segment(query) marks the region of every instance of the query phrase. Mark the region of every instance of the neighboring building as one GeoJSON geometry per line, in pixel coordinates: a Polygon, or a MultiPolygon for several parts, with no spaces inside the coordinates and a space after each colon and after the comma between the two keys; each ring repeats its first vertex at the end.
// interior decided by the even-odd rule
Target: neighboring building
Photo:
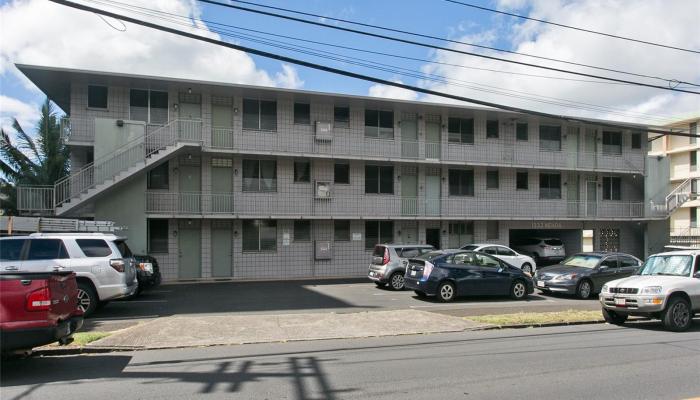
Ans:
{"type": "Polygon", "coordinates": [[[350,276],[364,275],[375,242],[429,243],[439,247],[456,247],[471,242],[509,243],[519,236],[557,237],[564,240],[568,254],[587,248],[625,252],[644,257],[647,224],[666,218],[662,209],[645,202],[647,135],[642,126],[628,124],[625,130],[604,128],[595,121],[585,124],[480,108],[163,78],[19,65],[19,69],[70,116],[64,126],[71,150],[72,175],[52,188],[20,188],[19,205],[26,214],[41,213],[108,220],[126,228],[132,250],[157,256],[166,280],[229,277],[237,279],[350,276]]]}
{"type": "MultiPolygon", "coordinates": [[[[698,222],[700,203],[698,182],[700,182],[700,171],[698,167],[698,153],[700,149],[700,142],[697,138],[677,136],[661,136],[651,141],[649,156],[664,160],[669,165],[665,175],[659,176],[668,184],[661,193],[667,193],[665,201],[670,216],[667,229],[670,244],[689,246],[700,246],[700,226],[698,222]]],[[[672,130],[683,130],[695,135],[699,135],[698,125],[700,121],[700,115],[670,124],[666,127],[672,130]]]]}

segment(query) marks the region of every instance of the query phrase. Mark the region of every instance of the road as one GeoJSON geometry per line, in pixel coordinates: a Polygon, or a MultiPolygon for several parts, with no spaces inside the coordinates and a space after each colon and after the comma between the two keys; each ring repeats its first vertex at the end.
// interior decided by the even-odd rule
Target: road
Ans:
{"type": "Polygon", "coordinates": [[[458,316],[463,316],[525,311],[555,311],[571,309],[595,310],[600,308],[596,299],[580,300],[571,297],[531,295],[524,301],[514,301],[507,297],[474,297],[461,299],[449,304],[440,303],[432,299],[420,299],[411,291],[397,292],[378,288],[366,279],[334,279],[330,280],[310,280],[259,282],[223,282],[165,285],[146,292],[136,300],[112,302],[95,314],[94,318],[88,319],[84,330],[112,330],[124,328],[141,320],[173,315],[209,315],[233,313],[237,315],[252,314],[273,314],[327,312],[345,313],[350,312],[403,309],[415,309],[427,311],[436,311],[458,316]]]}
{"type": "Polygon", "coordinates": [[[597,325],[425,335],[345,340],[334,340],[134,352],[76,356],[44,357],[7,361],[2,364],[2,399],[137,399],[324,399],[567,399],[682,399],[700,396],[700,323],[686,333],[664,332],[658,323],[644,321],[621,328],[607,325],[597,325]]]}

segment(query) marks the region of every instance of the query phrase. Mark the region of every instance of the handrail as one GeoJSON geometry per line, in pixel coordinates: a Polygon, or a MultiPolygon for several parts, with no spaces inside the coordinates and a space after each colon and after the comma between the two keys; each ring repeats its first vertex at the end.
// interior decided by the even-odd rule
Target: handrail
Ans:
{"type": "Polygon", "coordinates": [[[666,197],[665,202],[666,200],[667,210],[669,213],[676,209],[679,205],[680,207],[679,199],[681,195],[689,195],[692,188],[691,182],[693,178],[688,178],[671,191],[666,197]]]}

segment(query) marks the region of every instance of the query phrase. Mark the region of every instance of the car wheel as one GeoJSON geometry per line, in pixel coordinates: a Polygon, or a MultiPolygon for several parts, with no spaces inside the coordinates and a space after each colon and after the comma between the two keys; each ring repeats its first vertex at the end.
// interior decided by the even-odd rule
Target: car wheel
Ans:
{"type": "Polygon", "coordinates": [[[532,275],[532,267],[529,263],[525,263],[521,266],[521,270],[525,273],[529,273],[528,274],[532,275]]]}
{"type": "Polygon", "coordinates": [[[438,286],[437,295],[439,301],[444,302],[450,302],[454,300],[455,296],[455,287],[452,283],[448,282],[443,282],[438,286]]]}
{"type": "Polygon", "coordinates": [[[427,294],[426,293],[421,291],[415,290],[414,293],[420,298],[426,298],[427,296],[427,294]]]}
{"type": "Polygon", "coordinates": [[[404,274],[400,272],[396,272],[391,275],[390,280],[390,285],[391,289],[396,291],[403,290],[405,282],[404,275],[404,274]]]}
{"type": "Polygon", "coordinates": [[[692,320],[689,303],[684,299],[680,297],[675,297],[670,300],[666,308],[662,313],[661,318],[664,326],[671,331],[680,332],[688,329],[692,323],[692,320]]]}
{"type": "Polygon", "coordinates": [[[85,317],[91,315],[96,309],[98,305],[99,300],[95,291],[93,287],[88,283],[82,282],[78,282],[78,308],[82,310],[85,317]]]}
{"type": "Polygon", "coordinates": [[[520,280],[516,280],[512,285],[510,291],[510,295],[513,299],[520,300],[526,297],[527,295],[527,287],[525,283],[524,283],[520,280]]]}
{"type": "Polygon", "coordinates": [[[375,282],[375,284],[378,288],[382,288],[386,286],[388,284],[385,282],[375,282]]]}
{"type": "Polygon", "coordinates": [[[628,318],[628,315],[618,313],[614,311],[603,308],[602,313],[605,321],[611,324],[617,325],[621,325],[625,323],[628,318]]]}
{"type": "Polygon", "coordinates": [[[586,279],[583,279],[578,285],[576,291],[576,295],[581,299],[588,299],[591,295],[593,290],[592,289],[592,285],[590,281],[586,279]]]}

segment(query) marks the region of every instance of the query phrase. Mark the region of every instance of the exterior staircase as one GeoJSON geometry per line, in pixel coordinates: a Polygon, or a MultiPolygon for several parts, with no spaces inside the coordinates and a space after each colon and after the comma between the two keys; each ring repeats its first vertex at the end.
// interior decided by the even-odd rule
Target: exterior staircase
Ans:
{"type": "Polygon", "coordinates": [[[693,179],[689,178],[684,181],[680,184],[672,191],[666,197],[666,211],[669,215],[675,210],[689,200],[695,197],[694,193],[692,191],[692,183],[693,179]]]}
{"type": "Polygon", "coordinates": [[[127,143],[110,154],[85,166],[77,172],[63,178],[55,183],[53,187],[18,187],[18,209],[26,211],[40,210],[47,211],[52,210],[54,215],[64,215],[117,184],[133,176],[184,148],[202,146],[202,120],[182,120],[178,119],[158,128],[144,136],[127,143]]]}

